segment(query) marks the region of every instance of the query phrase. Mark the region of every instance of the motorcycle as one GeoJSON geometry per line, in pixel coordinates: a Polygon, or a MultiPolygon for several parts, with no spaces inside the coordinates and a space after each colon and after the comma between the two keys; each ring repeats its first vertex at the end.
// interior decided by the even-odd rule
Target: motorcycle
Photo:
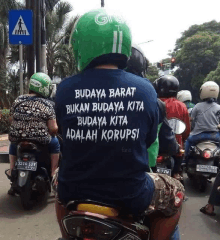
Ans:
{"type": "MultiPolygon", "coordinates": [[[[170,176],[171,176],[174,168],[174,159],[172,156],[166,155],[159,155],[157,158],[157,172],[159,173],[166,174],[170,176]]],[[[176,118],[172,118],[168,120],[170,126],[175,134],[181,134],[185,131],[186,127],[185,123],[180,120],[176,118]]],[[[184,151],[185,150],[181,149],[180,150],[176,157],[183,157],[184,151]]]]}
{"type": "MultiPolygon", "coordinates": [[[[119,207],[113,206],[98,202],[89,200],[80,201],[76,200],[77,201],[70,201],[66,206],[66,214],[63,218],[61,227],[63,231],[69,237],[65,238],[60,238],[57,240],[65,240],[70,239],[79,240],[83,239],[94,240],[126,240],[130,239],[135,240],[150,240],[150,220],[148,216],[142,216],[136,217],[127,214],[121,209],[119,207]]],[[[177,194],[175,201],[175,205],[177,206],[181,205],[182,197],[177,194]]]]}
{"type": "Polygon", "coordinates": [[[20,195],[21,203],[25,210],[29,210],[33,205],[33,200],[37,198],[37,196],[41,196],[45,195],[48,191],[51,192],[51,188],[50,179],[48,172],[50,172],[50,156],[47,149],[47,146],[41,146],[34,143],[25,141],[18,143],[17,148],[17,160],[14,168],[12,172],[10,177],[8,173],[9,169],[5,171],[6,176],[11,180],[13,188],[18,195],[20,195]]]}
{"type": "Polygon", "coordinates": [[[220,152],[219,143],[208,140],[197,143],[195,146],[191,146],[189,153],[188,162],[186,166],[186,171],[188,178],[192,180],[196,180],[199,185],[199,189],[202,193],[206,190],[208,179],[211,180],[211,178],[216,177],[220,167],[220,162],[219,160],[220,156],[220,152]]]}

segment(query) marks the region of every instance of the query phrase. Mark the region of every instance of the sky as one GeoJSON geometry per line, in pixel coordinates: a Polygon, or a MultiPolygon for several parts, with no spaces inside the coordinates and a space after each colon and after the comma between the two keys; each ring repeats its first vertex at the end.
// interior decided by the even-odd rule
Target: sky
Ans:
{"type": "MultiPolygon", "coordinates": [[[[142,49],[149,61],[152,63],[158,62],[163,59],[170,56],[167,55],[169,51],[174,49],[176,40],[181,37],[181,33],[188,29],[191,25],[200,24],[214,20],[220,23],[220,0],[214,0],[202,1],[200,0],[104,0],[105,8],[111,9],[122,14],[122,15],[126,20],[131,30],[133,42],[137,44],[152,40],[154,41],[139,45],[142,49]]],[[[73,5],[73,11],[69,14],[73,16],[78,14],[82,15],[86,12],[101,7],[101,0],[65,0],[73,5]]]]}

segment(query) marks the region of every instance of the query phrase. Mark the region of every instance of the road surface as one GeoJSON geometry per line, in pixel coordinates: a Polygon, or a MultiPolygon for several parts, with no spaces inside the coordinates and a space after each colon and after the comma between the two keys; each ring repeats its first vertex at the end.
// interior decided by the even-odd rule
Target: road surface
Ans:
{"type": "MultiPolygon", "coordinates": [[[[39,203],[32,211],[24,211],[21,206],[19,197],[12,197],[7,195],[7,191],[9,188],[9,181],[4,174],[4,170],[9,167],[9,164],[4,163],[0,163],[0,239],[9,240],[55,240],[59,238],[60,234],[54,211],[54,197],[51,195],[46,201],[39,203]]],[[[209,184],[206,193],[201,193],[196,191],[196,187],[186,177],[186,192],[189,199],[188,201],[184,203],[182,215],[180,222],[181,236],[181,240],[220,240],[220,207],[216,207],[215,212],[218,214],[214,217],[210,217],[200,213],[199,209],[207,203],[212,184],[209,184]]]]}

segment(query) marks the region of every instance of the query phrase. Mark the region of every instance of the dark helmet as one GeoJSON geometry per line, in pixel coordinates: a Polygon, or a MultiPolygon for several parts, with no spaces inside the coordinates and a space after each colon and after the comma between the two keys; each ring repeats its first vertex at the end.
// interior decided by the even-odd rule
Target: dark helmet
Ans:
{"type": "Polygon", "coordinates": [[[179,82],[177,78],[171,75],[164,75],[160,77],[153,82],[153,85],[158,95],[158,97],[166,97],[164,98],[172,97],[176,97],[177,93],[179,89],[179,82]]]}
{"type": "Polygon", "coordinates": [[[132,54],[127,62],[127,68],[125,69],[126,71],[142,77],[144,77],[144,72],[146,71],[147,65],[147,60],[143,52],[139,46],[135,44],[132,44],[132,54]]]}

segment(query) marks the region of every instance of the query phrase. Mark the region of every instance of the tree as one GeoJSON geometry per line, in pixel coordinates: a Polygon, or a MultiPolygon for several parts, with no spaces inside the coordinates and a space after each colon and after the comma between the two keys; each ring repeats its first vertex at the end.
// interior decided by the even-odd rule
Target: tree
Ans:
{"type": "Polygon", "coordinates": [[[7,57],[9,49],[8,34],[8,11],[22,6],[15,0],[10,0],[4,1],[6,0],[0,0],[0,17],[1,15],[0,22],[0,101],[4,108],[7,104],[6,86],[7,70],[7,57]]]}
{"type": "Polygon", "coordinates": [[[176,46],[174,54],[176,58],[176,62],[179,67],[175,72],[175,76],[179,79],[180,83],[180,88],[190,90],[192,93],[194,100],[198,101],[199,91],[201,85],[209,72],[215,70],[217,66],[220,59],[220,24],[215,21],[210,21],[212,22],[205,23],[201,25],[197,25],[191,26],[188,30],[183,33],[181,38],[176,41],[176,46]]]}
{"type": "Polygon", "coordinates": [[[75,63],[73,57],[72,51],[65,45],[69,40],[69,36],[72,28],[74,24],[78,17],[72,18],[70,22],[68,22],[68,15],[72,10],[71,4],[64,2],[59,2],[54,8],[53,10],[48,13],[46,17],[47,39],[47,62],[48,74],[50,77],[57,76],[57,75],[61,77],[67,76],[75,71],[75,63]]]}
{"type": "Polygon", "coordinates": [[[156,67],[151,64],[150,64],[147,70],[146,77],[147,78],[152,82],[154,82],[159,76],[157,67],[156,67]]]}
{"type": "Polygon", "coordinates": [[[219,86],[220,84],[220,62],[219,62],[217,67],[216,70],[212,71],[208,74],[204,80],[204,82],[209,81],[213,81],[217,83],[219,86]]]}

